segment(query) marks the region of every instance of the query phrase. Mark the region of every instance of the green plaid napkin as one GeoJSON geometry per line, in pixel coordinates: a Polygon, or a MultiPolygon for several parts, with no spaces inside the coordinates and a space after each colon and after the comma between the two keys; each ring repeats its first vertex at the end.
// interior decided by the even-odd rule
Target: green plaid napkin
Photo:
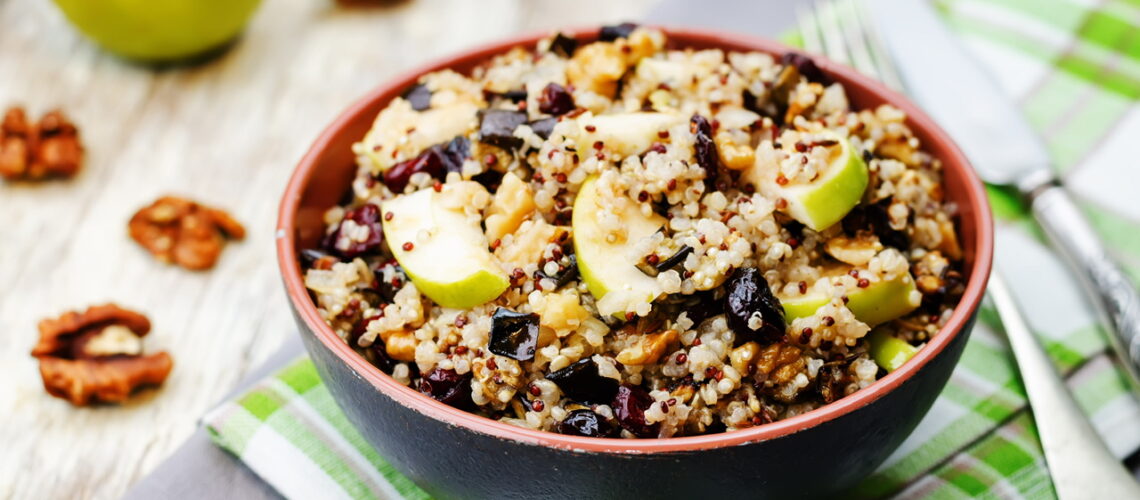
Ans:
{"type": "MultiPolygon", "coordinates": [[[[1134,201],[1140,181],[1135,143],[1140,131],[1140,0],[947,0],[938,3],[948,22],[1016,99],[1046,141],[1065,183],[1086,201],[1087,214],[1134,278],[1140,278],[1140,205],[1134,201]]],[[[1055,498],[1022,387],[994,311],[986,306],[951,380],[915,433],[873,474],[851,493],[858,497],[947,498],[982,497],[1055,498]]],[[[203,419],[218,445],[237,456],[286,497],[419,498],[428,496],[375,453],[342,415],[308,360],[303,358],[235,400],[224,404],[203,419]]],[[[997,259],[1036,331],[1067,377],[1077,399],[1118,457],[1140,449],[1140,405],[1127,391],[1123,375],[1106,353],[1103,332],[1070,272],[1045,245],[1039,232],[1012,193],[990,187],[991,200],[998,218],[997,259]]]]}

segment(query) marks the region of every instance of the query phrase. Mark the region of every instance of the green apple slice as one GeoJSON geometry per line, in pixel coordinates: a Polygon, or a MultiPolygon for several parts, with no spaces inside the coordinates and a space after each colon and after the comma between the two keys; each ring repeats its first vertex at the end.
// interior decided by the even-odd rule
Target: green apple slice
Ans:
{"type": "Polygon", "coordinates": [[[599,189],[597,176],[587,179],[580,189],[573,208],[572,225],[574,244],[579,271],[590,292],[599,302],[599,310],[604,314],[616,314],[630,311],[638,302],[652,302],[662,292],[656,280],[641,271],[635,266],[643,256],[634,254],[638,242],[652,235],[665,225],[665,219],[657,214],[646,215],[642,213],[638,204],[627,198],[605,199],[604,189],[599,189]],[[623,239],[610,239],[610,233],[600,226],[599,211],[613,212],[622,222],[627,236],[623,239]],[[621,293],[619,304],[613,311],[603,311],[603,299],[610,293],[621,293]]]}
{"type": "Polygon", "coordinates": [[[869,352],[873,360],[886,371],[891,372],[897,369],[917,353],[917,348],[912,345],[881,330],[874,330],[868,335],[869,352]]]}
{"type": "Polygon", "coordinates": [[[466,215],[461,204],[445,203],[441,200],[455,190],[471,186],[459,186],[472,181],[445,184],[442,192],[437,193],[432,189],[423,189],[410,194],[398,196],[382,204],[382,213],[393,213],[392,218],[384,217],[383,231],[394,256],[419,291],[443,307],[464,309],[485,303],[498,297],[509,285],[509,279],[488,249],[488,243],[476,219],[466,215]]]}
{"type": "MultiPolygon", "coordinates": [[[[856,288],[847,293],[848,301],[847,306],[857,319],[871,326],[880,324],[902,316],[912,311],[920,305],[921,295],[917,291],[912,275],[908,271],[890,279],[873,281],[865,288],[856,288]]],[[[779,298],[784,308],[787,320],[810,316],[831,300],[831,296],[813,287],[805,294],[779,298]]],[[[820,279],[830,279],[844,273],[851,268],[844,266],[837,266],[823,275],[820,279]]]]}
{"type": "Polygon", "coordinates": [[[672,127],[685,121],[684,117],[675,114],[655,112],[634,112],[628,113],[584,117],[579,120],[580,131],[577,146],[579,156],[591,156],[596,153],[595,144],[600,141],[604,150],[623,157],[641,154],[650,148],[654,142],[660,142],[659,132],[668,130],[672,127]]]}
{"type": "MultiPolygon", "coordinates": [[[[838,222],[861,201],[869,181],[868,167],[847,139],[829,131],[822,134],[838,142],[839,150],[835,153],[816,179],[810,182],[792,182],[782,186],[776,182],[779,166],[774,164],[762,164],[758,155],[758,162],[744,173],[745,180],[758,188],[767,198],[784,200],[787,204],[780,210],[813,230],[820,231],[838,222]]],[[[794,148],[794,144],[784,144],[785,149],[794,148]]]]}

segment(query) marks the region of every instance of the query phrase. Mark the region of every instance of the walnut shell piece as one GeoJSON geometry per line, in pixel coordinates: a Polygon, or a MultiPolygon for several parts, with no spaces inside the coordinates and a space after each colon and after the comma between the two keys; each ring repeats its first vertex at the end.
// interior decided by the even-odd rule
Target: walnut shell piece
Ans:
{"type": "Polygon", "coordinates": [[[142,356],[142,339],[150,330],[150,322],[144,315],[110,304],[91,306],[84,312],[69,311],[56,318],[45,319],[39,323],[40,338],[31,354],[40,360],[40,370],[45,389],[49,394],[67,400],[77,406],[84,406],[95,402],[116,403],[124,401],[137,389],[143,386],[160,385],[166,378],[174,365],[172,359],[166,351],[142,356]]]}
{"type": "Polygon", "coordinates": [[[128,228],[130,236],[160,261],[175,264],[191,270],[205,270],[213,267],[220,255],[226,238],[241,239],[245,236],[245,228],[227,213],[221,210],[202,205],[187,199],[171,196],[164,196],[135,213],[129,221],[128,228]]]}

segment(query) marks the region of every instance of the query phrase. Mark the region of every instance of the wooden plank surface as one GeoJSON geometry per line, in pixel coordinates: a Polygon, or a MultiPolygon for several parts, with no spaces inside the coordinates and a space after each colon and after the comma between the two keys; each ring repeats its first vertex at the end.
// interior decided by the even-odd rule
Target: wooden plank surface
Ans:
{"type": "Polygon", "coordinates": [[[354,99],[395,73],[435,57],[520,31],[636,19],[657,0],[622,1],[426,0],[345,9],[328,0],[266,0],[240,43],[219,58],[199,66],[156,71],[111,58],[77,35],[50,1],[41,0],[0,0],[0,107],[22,103],[34,117],[59,106],[77,122],[88,154],[84,171],[72,181],[0,185],[0,362],[6,377],[0,391],[0,498],[115,498],[159,462],[193,431],[197,418],[294,330],[276,270],[272,236],[278,197],[293,166],[319,131],[354,99]],[[109,300],[147,313],[155,326],[145,348],[172,352],[176,367],[163,389],[146,392],[122,407],[76,409],[43,393],[36,363],[27,353],[35,342],[38,319],[109,300]],[[158,263],[126,237],[126,222],[134,211],[164,193],[182,194],[228,210],[248,227],[247,240],[229,245],[215,270],[197,274],[158,263]]]}

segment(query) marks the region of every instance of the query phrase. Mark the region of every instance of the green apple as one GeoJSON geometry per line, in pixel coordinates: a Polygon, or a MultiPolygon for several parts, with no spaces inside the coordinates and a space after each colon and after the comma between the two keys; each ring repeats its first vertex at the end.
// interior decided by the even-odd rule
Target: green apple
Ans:
{"type": "MultiPolygon", "coordinates": [[[[848,300],[847,306],[858,320],[873,326],[895,319],[912,311],[920,305],[922,295],[917,292],[915,283],[909,271],[890,279],[871,281],[868,287],[854,289],[847,294],[848,300]]],[[[819,308],[829,303],[832,297],[813,288],[805,294],[779,298],[784,308],[787,321],[813,315],[819,308]]],[[[851,268],[846,266],[838,266],[824,273],[820,279],[830,279],[846,272],[851,268]]]]}
{"type": "Polygon", "coordinates": [[[68,19],[83,33],[108,51],[129,59],[154,62],[180,60],[218,48],[234,39],[242,30],[261,0],[54,0],[68,19]]]}
{"type": "MultiPolygon", "coordinates": [[[[666,222],[664,218],[654,213],[647,216],[640,211],[640,206],[627,197],[616,199],[605,199],[604,190],[598,189],[598,177],[588,178],[580,189],[574,204],[572,222],[574,245],[579,271],[591,294],[600,301],[609,293],[621,291],[629,293],[627,306],[640,302],[652,302],[661,292],[656,280],[640,271],[636,266],[643,256],[634,253],[637,242],[649,237],[659,230],[666,222]],[[598,210],[612,211],[622,222],[627,236],[623,239],[610,240],[610,233],[599,225],[598,210]]],[[[631,310],[627,308],[617,313],[631,310]]]]}
{"type": "MultiPolygon", "coordinates": [[[[792,182],[782,186],[776,182],[779,165],[759,162],[743,173],[744,180],[751,183],[768,198],[785,200],[786,206],[780,210],[813,230],[820,231],[838,222],[861,201],[869,181],[868,167],[847,139],[829,131],[823,134],[838,142],[839,151],[833,154],[816,179],[810,182],[792,182]]],[[[795,144],[783,144],[785,150],[793,149],[795,144]]]]}
{"type": "Polygon", "coordinates": [[[445,199],[464,189],[484,189],[479,184],[471,181],[445,184],[441,193],[429,188],[393,198],[382,204],[384,235],[396,259],[419,291],[443,307],[464,309],[485,303],[498,297],[509,285],[509,279],[489,250],[486,238],[477,220],[465,214],[462,203],[455,203],[445,199]]]}
{"type": "Polygon", "coordinates": [[[869,352],[873,360],[881,367],[889,372],[894,371],[907,361],[912,358],[917,351],[916,347],[881,330],[874,330],[868,335],[869,352]]]}
{"type": "Polygon", "coordinates": [[[592,156],[596,151],[595,144],[600,141],[606,151],[625,157],[641,154],[650,148],[654,142],[662,141],[657,134],[685,121],[684,117],[675,114],[654,112],[636,112],[619,114],[594,116],[579,119],[580,132],[577,145],[578,154],[583,157],[592,156]]]}

